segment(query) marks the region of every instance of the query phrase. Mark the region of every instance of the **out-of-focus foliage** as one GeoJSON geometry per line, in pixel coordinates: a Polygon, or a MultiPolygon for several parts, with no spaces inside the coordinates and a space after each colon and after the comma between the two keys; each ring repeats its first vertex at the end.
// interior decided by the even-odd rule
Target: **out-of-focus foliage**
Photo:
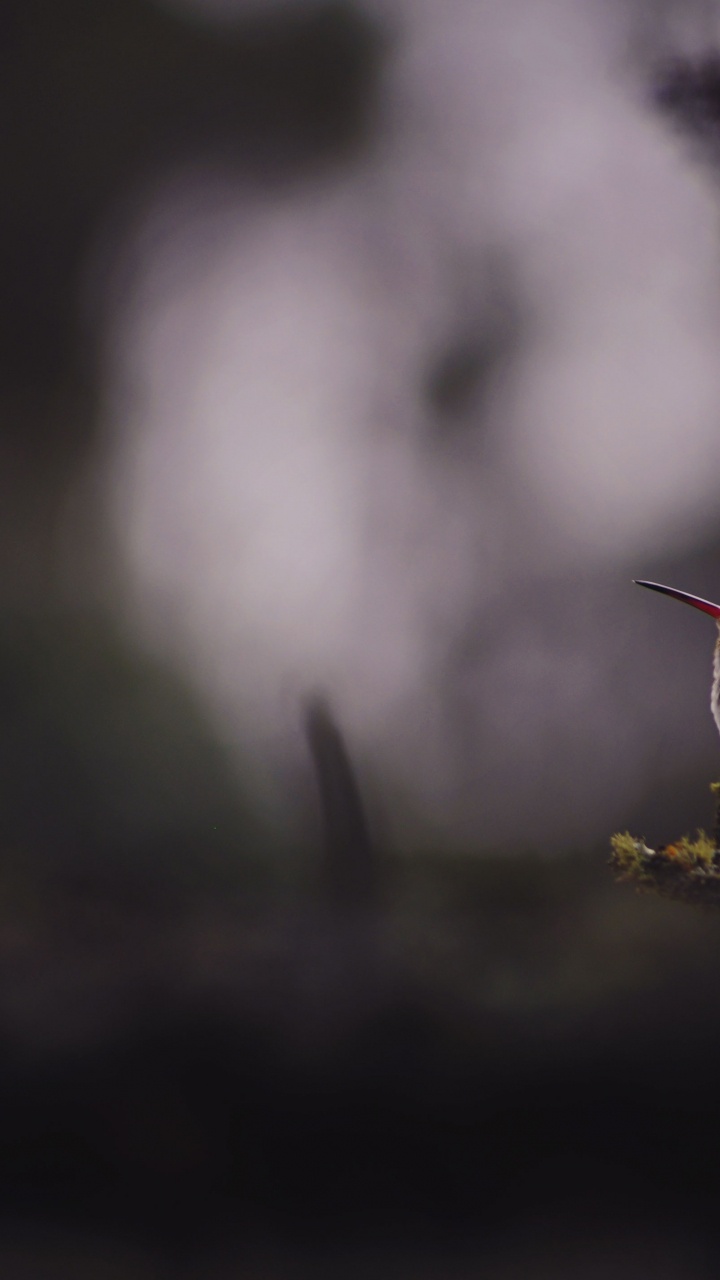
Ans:
{"type": "MultiPolygon", "coordinates": [[[[98,300],[112,271],[103,250],[138,190],[189,159],[230,166],[276,193],[362,153],[372,135],[374,89],[383,47],[376,24],[353,5],[289,6],[215,34],[140,0],[8,0],[1,6],[4,199],[0,208],[0,1148],[0,1272],[4,1279],[185,1280],[308,1275],[577,1280],[577,1276],[690,1278],[720,1266],[720,1142],[718,988],[720,941],[716,918],[652,896],[637,897],[610,882],[603,850],[545,859],[527,850],[404,853],[380,842],[369,888],[357,877],[329,886],[333,870],[307,830],[282,843],[255,797],[252,760],[235,769],[183,682],[137,650],[84,600],[67,602],[59,577],[67,492],[99,427],[98,300]]],[[[417,375],[417,393],[441,423],[435,444],[449,442],[516,340],[514,315],[483,347],[437,335],[437,360],[417,375]]],[[[706,847],[681,843],[676,859],[691,876],[705,869],[706,847]]],[[[537,612],[546,584],[523,583],[523,607],[537,612]]],[[[611,664],[625,706],[625,650],[611,664]]],[[[378,768],[370,808],[390,801],[378,768]]],[[[617,857],[631,870],[637,847],[620,841],[617,857]]],[[[407,828],[432,839],[410,812],[407,828]]],[[[90,518],[87,552],[101,534],[90,518]]],[[[520,813],[531,838],[534,812],[520,813]]]]}
{"type": "Polygon", "coordinates": [[[208,165],[222,161],[267,173],[330,161],[363,137],[368,103],[367,83],[381,49],[374,25],[351,6],[333,3],[280,15],[260,12],[216,35],[197,22],[183,21],[147,0],[126,0],[100,8],[79,0],[5,0],[2,11],[2,67],[0,103],[9,125],[0,148],[4,193],[0,218],[0,260],[4,285],[0,309],[0,386],[41,396],[66,391],[95,378],[93,329],[78,325],[84,273],[97,237],[114,222],[120,205],[178,163],[201,159],[208,165]]]}
{"type": "Polygon", "coordinates": [[[99,618],[52,612],[3,614],[0,618],[0,831],[4,849],[27,864],[29,876],[63,876],[83,869],[86,876],[178,887],[229,880],[269,876],[267,843],[255,808],[243,794],[236,773],[212,736],[193,697],[162,666],[130,650],[99,618]]]}

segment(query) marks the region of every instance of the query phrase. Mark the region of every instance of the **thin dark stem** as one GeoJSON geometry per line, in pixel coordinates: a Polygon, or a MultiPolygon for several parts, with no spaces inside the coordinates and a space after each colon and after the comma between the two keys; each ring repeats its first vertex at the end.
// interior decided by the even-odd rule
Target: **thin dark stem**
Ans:
{"type": "Polygon", "coordinates": [[[345,908],[368,907],[375,902],[377,895],[377,860],[355,772],[341,732],[325,700],[316,696],[307,700],[304,709],[304,727],[317,778],[323,826],[324,846],[323,880],[326,893],[335,906],[345,908]]]}

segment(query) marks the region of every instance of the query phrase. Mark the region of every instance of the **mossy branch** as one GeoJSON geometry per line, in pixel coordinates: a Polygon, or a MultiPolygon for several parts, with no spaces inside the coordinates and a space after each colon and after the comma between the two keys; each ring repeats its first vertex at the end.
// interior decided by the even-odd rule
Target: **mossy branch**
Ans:
{"type": "Polygon", "coordinates": [[[639,891],[654,891],[664,896],[692,903],[720,908],[720,782],[712,784],[711,789],[716,801],[716,819],[713,839],[700,830],[695,841],[685,836],[671,844],[654,849],[649,848],[644,841],[625,832],[612,836],[610,864],[619,882],[632,883],[639,891]]]}

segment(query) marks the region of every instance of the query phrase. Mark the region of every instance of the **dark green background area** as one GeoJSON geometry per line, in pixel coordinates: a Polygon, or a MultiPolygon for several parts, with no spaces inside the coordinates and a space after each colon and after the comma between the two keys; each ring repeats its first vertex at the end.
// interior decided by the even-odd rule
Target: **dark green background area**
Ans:
{"type": "Polygon", "coordinates": [[[91,333],[78,325],[78,284],[93,237],[117,214],[117,205],[176,163],[223,161],[269,181],[284,182],[347,157],[367,139],[383,45],[379,31],[352,6],[330,4],[266,14],[258,5],[256,17],[217,34],[142,0],[97,5],[86,0],[5,0],[0,19],[0,110],[6,123],[0,144],[3,199],[0,211],[0,377],[4,385],[48,393],[94,377],[91,333]]]}

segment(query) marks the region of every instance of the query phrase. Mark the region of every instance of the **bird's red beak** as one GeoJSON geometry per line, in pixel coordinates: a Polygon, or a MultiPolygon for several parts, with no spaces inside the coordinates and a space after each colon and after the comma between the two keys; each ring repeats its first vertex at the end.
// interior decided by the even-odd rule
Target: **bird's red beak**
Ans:
{"type": "Polygon", "coordinates": [[[720,605],[712,603],[700,597],[669,587],[648,581],[634,580],[636,584],[664,594],[691,605],[715,618],[720,620],[720,605]]]}

